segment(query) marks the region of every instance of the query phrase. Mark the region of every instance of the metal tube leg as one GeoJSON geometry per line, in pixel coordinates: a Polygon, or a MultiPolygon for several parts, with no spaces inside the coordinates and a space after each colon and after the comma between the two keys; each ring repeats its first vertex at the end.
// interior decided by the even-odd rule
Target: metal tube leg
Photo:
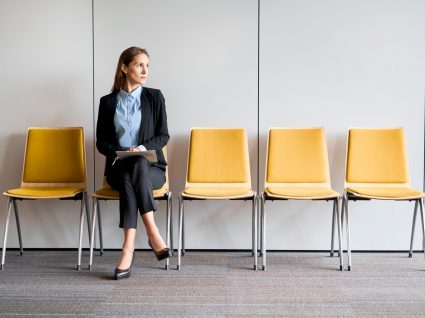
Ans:
{"type": "Polygon", "coordinates": [[[336,204],[337,204],[336,200],[334,200],[333,207],[332,221],[331,236],[331,242],[330,257],[333,257],[334,255],[334,242],[335,226],[336,212],[337,214],[335,207],[336,209],[336,204]]]}
{"type": "Polygon", "coordinates": [[[419,204],[420,208],[421,220],[422,230],[423,234],[422,247],[424,251],[424,256],[425,254],[425,226],[424,222],[423,205],[423,201],[424,200],[420,199],[419,204]]]}
{"type": "Polygon", "coordinates": [[[18,233],[18,236],[20,248],[20,255],[23,255],[23,249],[22,238],[20,224],[19,214],[17,204],[16,199],[12,199],[13,204],[15,213],[15,216],[18,233]]]}
{"type": "Polygon", "coordinates": [[[90,216],[89,207],[88,196],[86,192],[85,193],[84,191],[83,196],[85,203],[85,210],[87,221],[87,227],[89,239],[89,243],[90,245],[92,240],[91,229],[91,220],[90,216]]]}
{"type": "Polygon", "coordinates": [[[79,270],[81,269],[81,261],[82,245],[82,241],[84,222],[84,214],[86,210],[84,206],[85,206],[85,202],[84,198],[82,198],[81,203],[80,221],[79,236],[78,253],[77,270],[79,270]]]}
{"type": "Polygon", "coordinates": [[[7,239],[10,216],[12,204],[13,199],[9,197],[8,202],[6,217],[6,220],[4,234],[3,245],[2,254],[2,258],[1,263],[0,270],[3,270],[4,268],[5,261],[6,249],[7,239]]]}
{"type": "Polygon", "coordinates": [[[262,219],[261,206],[261,194],[260,192],[257,196],[257,202],[258,200],[257,209],[257,252],[258,256],[262,257],[262,252],[261,248],[262,244],[262,223],[261,217],[262,219]]]}
{"type": "MultiPolygon", "coordinates": [[[[168,248],[170,245],[170,202],[171,194],[170,191],[167,195],[166,212],[166,244],[168,248]]],[[[169,266],[169,257],[168,259],[167,257],[166,262],[165,270],[168,270],[169,266]]]]}
{"type": "Polygon", "coordinates": [[[254,269],[256,272],[257,268],[258,259],[257,242],[257,228],[258,222],[257,217],[258,203],[258,199],[256,194],[254,194],[252,205],[252,221],[253,229],[252,235],[253,239],[253,243],[254,261],[254,269]]]}
{"type": "Polygon", "coordinates": [[[101,216],[101,212],[99,200],[96,200],[96,205],[98,213],[97,217],[98,221],[99,233],[100,253],[100,256],[103,256],[103,234],[102,227],[101,216]]]}
{"type": "Polygon", "coordinates": [[[348,202],[348,196],[346,195],[344,195],[344,199],[346,218],[346,228],[347,242],[347,246],[348,264],[348,271],[351,271],[351,256],[350,237],[350,228],[349,221],[348,202]]]}
{"type": "Polygon", "coordinates": [[[409,258],[412,258],[413,247],[414,237],[415,230],[416,218],[417,214],[418,202],[420,200],[415,200],[415,204],[413,218],[411,234],[410,248],[409,251],[409,258]]]}
{"type": "Polygon", "coordinates": [[[341,223],[339,209],[339,197],[335,199],[334,208],[335,206],[334,211],[336,212],[338,228],[338,232],[339,248],[340,268],[340,271],[343,271],[343,262],[342,243],[342,236],[341,223]]]}
{"type": "MultiPolygon", "coordinates": [[[[172,255],[174,255],[174,240],[173,235],[174,237],[173,220],[173,202],[172,197],[170,197],[170,246],[172,255]]],[[[171,196],[171,192],[170,191],[170,196],[171,196]]]]}
{"type": "Polygon", "coordinates": [[[182,226],[181,224],[182,230],[182,251],[181,253],[184,257],[185,253],[185,225],[184,208],[184,200],[182,196],[182,206],[183,210],[182,217],[182,226]]]}
{"type": "Polygon", "coordinates": [[[181,258],[182,238],[182,233],[183,227],[182,229],[183,223],[183,206],[184,202],[182,197],[180,194],[179,199],[179,216],[178,235],[178,245],[177,266],[177,270],[180,270],[181,258]]]}
{"type": "Polygon", "coordinates": [[[261,220],[262,230],[261,232],[262,236],[261,240],[262,244],[261,246],[262,252],[261,250],[263,265],[262,263],[263,269],[264,272],[266,269],[266,217],[265,202],[265,198],[264,193],[261,198],[260,205],[261,203],[261,220]]]}
{"type": "Polygon", "coordinates": [[[90,251],[89,266],[89,270],[93,269],[92,268],[93,258],[93,251],[95,242],[94,237],[95,239],[95,231],[97,212],[97,203],[98,199],[97,198],[93,198],[93,209],[92,222],[91,235],[93,238],[90,245],[90,251]]]}

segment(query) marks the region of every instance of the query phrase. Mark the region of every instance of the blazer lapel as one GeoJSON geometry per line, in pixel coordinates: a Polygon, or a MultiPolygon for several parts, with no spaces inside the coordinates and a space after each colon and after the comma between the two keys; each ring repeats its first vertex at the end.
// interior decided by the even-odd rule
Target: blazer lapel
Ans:
{"type": "Polygon", "coordinates": [[[146,134],[148,126],[146,123],[148,123],[148,119],[151,114],[150,110],[151,108],[150,102],[148,98],[146,93],[146,89],[142,89],[141,100],[141,113],[142,113],[140,126],[139,137],[139,146],[146,138],[146,134]]]}

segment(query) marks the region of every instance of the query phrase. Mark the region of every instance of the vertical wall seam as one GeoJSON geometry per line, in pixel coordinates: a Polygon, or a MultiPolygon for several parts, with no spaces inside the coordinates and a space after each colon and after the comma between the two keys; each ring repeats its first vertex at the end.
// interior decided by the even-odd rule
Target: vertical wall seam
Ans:
{"type": "Polygon", "coordinates": [[[92,15],[91,19],[92,25],[92,111],[93,119],[92,123],[93,133],[93,179],[94,191],[96,188],[96,159],[95,161],[96,149],[95,145],[96,137],[96,131],[95,104],[95,87],[94,78],[95,74],[94,69],[94,0],[91,0],[92,10],[92,15]]]}
{"type": "Polygon", "coordinates": [[[260,191],[260,187],[259,186],[260,182],[259,178],[260,176],[259,172],[260,164],[260,0],[258,0],[257,3],[257,193],[261,192],[260,191]]]}

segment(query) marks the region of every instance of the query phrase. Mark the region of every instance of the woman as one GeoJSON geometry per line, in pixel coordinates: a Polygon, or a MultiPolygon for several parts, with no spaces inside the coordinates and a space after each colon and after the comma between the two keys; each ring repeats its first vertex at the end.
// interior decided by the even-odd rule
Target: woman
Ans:
{"type": "Polygon", "coordinates": [[[106,156],[105,176],[113,189],[119,191],[120,197],[120,222],[118,226],[124,230],[124,241],[120,258],[114,273],[114,279],[129,278],[134,254],[134,245],[139,212],[147,231],[148,241],[158,260],[170,257],[170,251],[164,242],[155,223],[153,213],[156,209],[152,190],[161,188],[165,181],[166,162],[162,150],[169,140],[167,121],[164,98],[160,90],[144,87],[149,71],[149,54],[144,48],[131,47],[122,52],[117,65],[113,87],[109,95],[103,96],[100,100],[96,136],[96,145],[99,152],[106,156]],[[129,151],[155,150],[158,159],[158,163],[150,164],[143,156],[132,156],[126,159],[117,160],[116,153],[119,149],[129,151]]]}

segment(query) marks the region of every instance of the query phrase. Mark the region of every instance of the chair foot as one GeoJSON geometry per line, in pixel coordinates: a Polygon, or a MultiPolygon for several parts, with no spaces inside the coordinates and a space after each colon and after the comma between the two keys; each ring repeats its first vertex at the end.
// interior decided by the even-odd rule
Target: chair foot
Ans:
{"type": "Polygon", "coordinates": [[[88,270],[92,270],[92,265],[89,265],[88,268],[88,270]]]}
{"type": "Polygon", "coordinates": [[[104,254],[102,250],[100,253],[100,256],[103,256],[104,254]]]}
{"type": "Polygon", "coordinates": [[[80,271],[81,269],[81,265],[77,265],[77,270],[80,271]]]}
{"type": "Polygon", "coordinates": [[[20,256],[23,256],[23,252],[20,252],[20,256]]]}
{"type": "Polygon", "coordinates": [[[176,270],[180,270],[180,265],[177,265],[176,270]]]}
{"type": "Polygon", "coordinates": [[[409,258],[412,258],[412,253],[409,253],[409,258]]]}
{"type": "Polygon", "coordinates": [[[185,254],[186,253],[182,251],[181,254],[181,256],[184,256],[185,254]]]}
{"type": "Polygon", "coordinates": [[[165,270],[168,270],[169,269],[169,265],[166,264],[165,266],[165,270]]]}
{"type": "Polygon", "coordinates": [[[349,264],[348,269],[348,271],[351,271],[351,266],[349,264]]]}
{"type": "Polygon", "coordinates": [[[0,270],[3,270],[4,268],[4,264],[1,264],[0,266],[0,270]]]}
{"type": "Polygon", "coordinates": [[[334,252],[330,252],[330,257],[334,257],[334,252]]]}
{"type": "Polygon", "coordinates": [[[344,266],[340,265],[340,271],[343,271],[343,267],[344,266]]]}
{"type": "Polygon", "coordinates": [[[266,265],[263,265],[262,270],[265,271],[266,271],[266,265]]]}
{"type": "Polygon", "coordinates": [[[254,265],[254,271],[257,271],[257,267],[258,266],[254,265]]]}

